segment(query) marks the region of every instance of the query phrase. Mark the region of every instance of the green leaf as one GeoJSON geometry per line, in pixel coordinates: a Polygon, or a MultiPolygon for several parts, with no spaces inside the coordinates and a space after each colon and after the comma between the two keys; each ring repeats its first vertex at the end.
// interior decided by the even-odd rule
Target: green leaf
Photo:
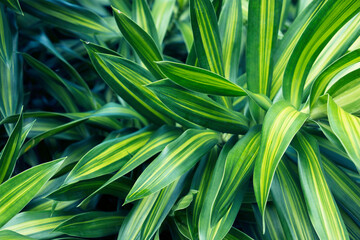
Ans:
{"type": "Polygon", "coordinates": [[[118,9],[126,14],[126,15],[131,16],[132,8],[131,4],[129,0],[117,1],[119,0],[110,0],[111,5],[118,9]]]}
{"type": "MultiPolygon", "coordinates": [[[[8,20],[8,16],[5,11],[5,7],[4,7],[0,5],[0,43],[1,41],[0,48],[0,60],[4,62],[2,63],[8,64],[9,61],[11,61],[12,54],[13,48],[13,42],[11,29],[8,20]]],[[[6,0],[2,0],[0,1],[4,1],[6,0]]],[[[9,3],[11,2],[10,0],[9,3]]]]}
{"type": "Polygon", "coordinates": [[[0,183],[6,181],[11,175],[14,169],[20,150],[21,146],[26,138],[33,125],[33,122],[23,128],[23,116],[21,111],[21,113],[15,126],[0,155],[0,183]]]}
{"type": "Polygon", "coordinates": [[[148,166],[138,178],[126,199],[126,203],[145,197],[160,190],[171,183],[184,174],[189,170],[198,162],[199,158],[212,148],[219,140],[218,134],[212,131],[208,131],[191,129],[186,131],[175,141],[167,145],[160,155],[148,166]]]}
{"type": "Polygon", "coordinates": [[[25,171],[12,178],[8,180],[4,183],[0,185],[0,228],[6,223],[22,209],[37,193],[42,187],[54,174],[63,162],[63,158],[58,160],[52,161],[47,163],[41,164],[25,171]]]}
{"type": "Polygon", "coordinates": [[[324,170],[327,183],[337,202],[346,208],[346,210],[352,214],[355,218],[360,219],[360,187],[353,181],[338,167],[333,163],[323,156],[321,156],[322,160],[322,165],[324,170]]]}
{"type": "Polygon", "coordinates": [[[224,77],[234,82],[237,77],[240,60],[241,47],[242,37],[241,39],[242,31],[242,7],[241,0],[226,0],[223,4],[222,10],[219,19],[219,27],[220,37],[222,41],[222,48],[224,72],[224,77]]]}
{"type": "Polygon", "coordinates": [[[238,133],[245,133],[248,128],[248,119],[240,113],[227,109],[214,101],[205,95],[189,91],[173,83],[169,80],[161,80],[148,85],[147,86],[154,91],[165,104],[168,107],[177,114],[192,122],[208,128],[223,132],[238,133]]]}
{"type": "Polygon", "coordinates": [[[287,239],[318,239],[317,235],[312,226],[307,210],[305,201],[302,192],[299,179],[297,173],[296,165],[292,164],[289,159],[283,157],[278,166],[274,176],[274,179],[271,186],[271,192],[273,199],[276,208],[287,239]]]}
{"type": "MultiPolygon", "coordinates": [[[[274,46],[276,45],[279,26],[281,6],[282,1],[276,0],[260,0],[262,1],[252,0],[249,3],[249,12],[248,27],[246,53],[246,69],[248,89],[253,92],[263,94],[269,97],[272,78],[273,64],[272,58],[274,46]]],[[[251,113],[258,122],[264,114],[257,106],[253,106],[253,102],[250,102],[251,113]]]]}
{"type": "Polygon", "coordinates": [[[121,215],[117,212],[103,212],[98,211],[94,212],[87,212],[79,214],[68,219],[55,228],[53,232],[58,232],[66,234],[72,236],[86,238],[100,238],[116,234],[119,230],[122,223],[125,217],[121,215]]]}
{"type": "Polygon", "coordinates": [[[159,79],[164,78],[162,74],[155,63],[155,61],[159,61],[163,60],[162,55],[158,47],[154,41],[151,36],[150,36],[139,26],[118,9],[113,8],[113,13],[117,24],[121,32],[130,45],[132,46],[144,64],[148,69],[154,76],[155,78],[159,79]]]}
{"type": "Polygon", "coordinates": [[[184,209],[188,208],[194,199],[194,197],[197,193],[199,191],[191,189],[188,194],[185,195],[185,196],[178,200],[178,201],[173,207],[171,211],[170,216],[174,216],[175,211],[183,210],[184,209]]]}
{"type": "Polygon", "coordinates": [[[161,49],[161,47],[157,31],[152,14],[151,13],[149,6],[146,0],[134,0],[132,10],[133,8],[133,19],[144,31],[150,35],[152,39],[155,43],[157,45],[158,49],[161,49]]]}
{"type": "Polygon", "coordinates": [[[272,182],[275,171],[280,160],[294,136],[302,126],[308,117],[306,114],[299,112],[286,101],[279,101],[270,108],[265,117],[262,131],[260,149],[255,164],[254,174],[253,178],[255,195],[261,214],[264,215],[266,204],[270,190],[271,182],[272,182]]]}
{"type": "Polygon", "coordinates": [[[151,239],[159,228],[171,209],[179,195],[183,187],[184,180],[186,175],[182,176],[184,177],[179,178],[164,188],[162,190],[147,196],[136,203],[124,221],[119,232],[118,239],[119,240],[125,239],[130,240],[140,239],[149,240],[151,239]]]}
{"type": "Polygon", "coordinates": [[[95,13],[86,8],[70,3],[59,0],[45,1],[47,0],[22,0],[22,6],[25,12],[29,13],[49,23],[55,25],[68,31],[78,32],[91,35],[95,32],[98,33],[112,33],[115,31],[111,29],[105,21],[95,13]]]}
{"type": "MultiPolygon", "coordinates": [[[[200,67],[207,69],[221,76],[224,76],[224,72],[222,54],[222,48],[220,36],[217,21],[217,19],[214,8],[210,1],[211,0],[190,0],[190,7],[191,21],[194,38],[194,44],[196,51],[196,53],[200,67]]],[[[220,96],[219,101],[227,107],[230,108],[231,105],[229,99],[220,96]]]]}
{"type": "Polygon", "coordinates": [[[330,96],[328,96],[328,105],[327,107],[330,126],[333,131],[340,141],[345,149],[348,155],[354,163],[359,171],[360,169],[360,135],[359,131],[360,127],[360,120],[359,118],[348,113],[338,106],[330,96]]]}
{"type": "Polygon", "coordinates": [[[46,131],[32,138],[25,143],[22,147],[20,151],[19,155],[21,155],[25,153],[29,150],[35,146],[40,142],[45,139],[62,132],[66,131],[75,127],[79,125],[87,120],[87,118],[83,118],[85,119],[81,119],[70,122],[56,127],[46,131]]]}
{"type": "Polygon", "coordinates": [[[80,181],[81,180],[89,179],[103,175],[108,174],[115,171],[123,166],[131,157],[135,153],[146,143],[154,132],[151,126],[142,129],[134,133],[118,138],[111,140],[106,141],[96,146],[83,156],[69,174],[64,184],[68,184],[80,181]]]}
{"type": "Polygon", "coordinates": [[[173,12],[175,6],[176,0],[155,0],[153,5],[152,8],[152,14],[154,21],[159,37],[159,42],[162,43],[168,28],[173,12]]]}
{"type": "Polygon", "coordinates": [[[297,109],[301,105],[303,89],[311,67],[322,50],[325,46],[343,25],[356,14],[360,11],[360,2],[355,0],[347,1],[330,0],[325,3],[312,19],[302,35],[293,52],[287,65],[283,81],[283,90],[284,98],[292,103],[297,109]]]}
{"type": "Polygon", "coordinates": [[[27,237],[12,231],[8,230],[0,230],[0,238],[6,239],[19,240],[34,240],[34,238],[27,237]]]}
{"type": "Polygon", "coordinates": [[[120,170],[94,192],[84,200],[81,204],[83,204],[88,201],[91,197],[100,191],[107,186],[131,171],[159,152],[163,150],[165,146],[176,139],[181,133],[179,129],[165,125],[157,130],[151,137],[143,147],[137,152],[122,166],[120,170]]]}
{"type": "Polygon", "coordinates": [[[225,164],[223,177],[221,185],[213,205],[212,217],[212,221],[219,221],[227,212],[230,208],[236,198],[238,192],[240,187],[243,187],[243,184],[247,182],[251,176],[253,169],[256,157],[258,153],[260,145],[261,127],[254,127],[234,145],[227,155],[225,164]]]}
{"type": "Polygon", "coordinates": [[[86,197],[102,186],[101,190],[95,192],[101,194],[106,194],[118,197],[124,199],[130,190],[134,182],[131,179],[124,177],[112,182],[104,187],[102,187],[109,179],[108,175],[102,176],[95,178],[84,180],[63,186],[58,188],[50,194],[45,197],[51,199],[58,201],[70,201],[75,200],[82,199],[86,197]]]}
{"type": "Polygon", "coordinates": [[[312,109],[319,98],[319,97],[325,93],[327,87],[332,79],[339,73],[348,67],[356,63],[360,62],[360,49],[354,51],[352,51],[338,59],[329,66],[315,79],[311,89],[310,98],[310,110],[313,110],[312,109]]]}
{"type": "Polygon", "coordinates": [[[11,219],[8,223],[4,225],[1,229],[10,230],[26,236],[31,237],[37,239],[41,239],[54,238],[61,235],[61,233],[53,232],[54,228],[55,228],[63,222],[68,219],[72,217],[72,214],[67,212],[60,212],[56,211],[53,213],[50,211],[29,211],[25,212],[21,212],[11,219]]]}
{"type": "Polygon", "coordinates": [[[348,233],[346,229],[336,204],[333,199],[332,195],[324,177],[321,166],[321,162],[319,150],[316,140],[308,134],[298,133],[294,139],[293,144],[298,154],[299,175],[310,218],[315,229],[320,239],[349,239],[348,233]]]}
{"type": "Polygon", "coordinates": [[[22,11],[21,7],[18,0],[0,0],[0,2],[4,4],[6,6],[7,6],[13,10],[18,14],[24,15],[22,11]]]}

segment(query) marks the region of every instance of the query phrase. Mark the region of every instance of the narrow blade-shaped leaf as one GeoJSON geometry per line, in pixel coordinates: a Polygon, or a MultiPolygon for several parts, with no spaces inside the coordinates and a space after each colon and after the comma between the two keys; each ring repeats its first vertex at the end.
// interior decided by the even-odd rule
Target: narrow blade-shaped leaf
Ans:
{"type": "Polygon", "coordinates": [[[171,183],[184,174],[189,170],[198,162],[199,158],[212,148],[219,140],[219,135],[212,131],[190,129],[185,132],[175,141],[166,146],[166,147],[162,152],[143,172],[137,180],[126,199],[126,202],[130,202],[147,196],[158,191],[171,183]]]}
{"type": "Polygon", "coordinates": [[[12,178],[8,180],[4,183],[0,185],[0,228],[6,223],[22,209],[32,199],[48,180],[52,177],[63,162],[63,159],[57,160],[42,164],[25,171],[12,178]]]}
{"type": "Polygon", "coordinates": [[[20,5],[18,0],[0,0],[0,2],[7,6],[13,10],[17,13],[23,15],[23,13],[20,5]]]}
{"type": "Polygon", "coordinates": [[[176,0],[155,0],[152,9],[152,13],[154,20],[155,25],[158,33],[159,38],[159,42],[162,43],[163,40],[167,31],[168,27],[170,23],[171,17],[173,13],[173,10],[175,6],[176,0]]]}
{"type": "Polygon", "coordinates": [[[265,117],[261,137],[260,149],[256,160],[253,179],[255,195],[261,214],[264,214],[266,204],[270,190],[271,183],[278,164],[292,139],[302,126],[308,117],[306,114],[299,112],[286,101],[279,101],[270,108],[265,117]]]}
{"type": "Polygon", "coordinates": [[[301,184],[309,213],[310,218],[315,229],[320,239],[349,239],[348,233],[342,219],[337,206],[333,198],[322,171],[320,155],[318,146],[316,140],[308,134],[298,133],[294,139],[293,144],[298,154],[299,173],[301,184]]]}

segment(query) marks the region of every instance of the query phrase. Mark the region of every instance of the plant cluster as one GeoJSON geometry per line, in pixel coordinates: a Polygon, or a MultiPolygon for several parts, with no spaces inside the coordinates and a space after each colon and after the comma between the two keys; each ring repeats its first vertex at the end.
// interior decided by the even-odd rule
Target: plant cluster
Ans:
{"type": "Polygon", "coordinates": [[[127,240],[174,239],[209,240],[228,239],[360,239],[360,0],[170,0],[0,0],[0,200],[0,239],[112,239],[127,240]]]}

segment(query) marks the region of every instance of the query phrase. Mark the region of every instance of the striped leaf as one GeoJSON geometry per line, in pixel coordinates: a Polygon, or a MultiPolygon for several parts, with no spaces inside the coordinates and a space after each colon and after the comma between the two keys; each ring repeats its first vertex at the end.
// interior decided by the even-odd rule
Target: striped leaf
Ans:
{"type": "MultiPolygon", "coordinates": [[[[249,12],[246,54],[246,63],[247,84],[250,91],[268,96],[270,95],[270,88],[272,79],[273,63],[272,58],[273,49],[276,44],[279,25],[281,6],[281,0],[270,0],[272,1],[264,0],[259,1],[257,0],[251,0],[249,3],[249,12]]],[[[264,113],[264,112],[250,102],[251,113],[258,122],[264,113]]]]}
{"type": "Polygon", "coordinates": [[[177,0],[155,0],[153,5],[152,8],[152,14],[159,38],[159,42],[162,43],[168,28],[176,1],[177,0]]]}
{"type": "Polygon", "coordinates": [[[248,119],[240,113],[227,109],[214,101],[205,95],[189,91],[173,83],[169,80],[161,80],[148,85],[147,86],[154,91],[165,104],[169,108],[179,115],[190,121],[205,127],[219,131],[234,133],[245,133],[248,125],[248,119]]]}
{"type": "Polygon", "coordinates": [[[151,13],[149,6],[146,0],[134,0],[133,3],[132,12],[133,10],[133,18],[132,18],[137,24],[139,26],[148,34],[150,35],[152,39],[158,47],[158,49],[161,49],[161,47],[157,31],[152,14],[151,13]]]}
{"type": "Polygon", "coordinates": [[[41,164],[25,171],[12,178],[8,180],[4,183],[0,185],[0,228],[6,223],[20,211],[37,193],[43,186],[54,174],[61,165],[64,159],[60,159],[53,161],[47,163],[41,164]]]}
{"type": "Polygon", "coordinates": [[[299,179],[297,173],[296,165],[292,164],[289,159],[283,157],[282,161],[280,161],[272,183],[271,190],[272,197],[287,239],[318,239],[317,235],[312,226],[307,210],[305,201],[302,192],[299,179]]]}
{"type": "Polygon", "coordinates": [[[330,0],[325,3],[312,19],[302,35],[293,52],[286,68],[283,83],[283,92],[284,98],[292,103],[297,108],[301,105],[303,89],[311,67],[322,50],[325,46],[343,25],[356,14],[360,11],[360,2],[355,0],[347,1],[330,0]]]}
{"type": "Polygon", "coordinates": [[[186,176],[179,178],[160,191],[147,196],[136,203],[130,212],[125,219],[122,225],[118,236],[118,240],[126,239],[131,240],[140,239],[149,240],[153,237],[163,221],[168,214],[174,204],[182,189],[185,177],[186,176]]]}
{"type": "Polygon", "coordinates": [[[21,146],[25,140],[28,134],[32,127],[34,122],[27,125],[23,128],[23,117],[22,113],[21,113],[15,126],[0,155],[0,183],[6,181],[11,175],[14,169],[16,161],[17,161],[21,146]]]}
{"type": "Polygon", "coordinates": [[[164,77],[159,69],[155,63],[155,61],[159,61],[163,60],[162,55],[158,47],[150,35],[118,9],[113,8],[113,14],[115,18],[117,24],[121,32],[127,41],[133,48],[149,71],[153,74],[155,78],[159,79],[164,77]]]}
{"type": "Polygon", "coordinates": [[[39,239],[54,238],[61,235],[61,233],[55,232],[52,231],[63,222],[67,220],[72,217],[72,213],[60,212],[56,211],[53,213],[50,211],[29,211],[23,212],[18,214],[14,217],[0,229],[10,230],[22,235],[34,238],[35,239],[39,239]]]}
{"type": "Polygon", "coordinates": [[[358,170],[360,169],[360,135],[359,130],[360,124],[360,120],[359,118],[348,113],[338,106],[330,96],[328,96],[328,106],[327,106],[329,122],[331,128],[342,144],[346,151],[348,155],[354,163],[358,170]]]}
{"type": "Polygon", "coordinates": [[[148,166],[138,178],[126,199],[127,203],[147,196],[158,191],[171,183],[187,172],[189,170],[198,162],[199,158],[212,148],[219,140],[218,134],[212,131],[208,131],[191,129],[186,131],[177,139],[173,142],[167,145],[160,155],[148,166]]]}
{"type": "Polygon", "coordinates": [[[79,214],[70,218],[63,222],[54,229],[54,233],[55,232],[66,234],[72,236],[86,238],[100,238],[116,234],[119,230],[122,223],[125,217],[121,215],[117,212],[102,212],[98,211],[96,212],[87,212],[79,214]]]}
{"type": "Polygon", "coordinates": [[[255,127],[251,129],[250,128],[249,132],[238,141],[229,152],[226,158],[224,169],[224,173],[221,185],[214,204],[212,214],[212,221],[219,221],[226,213],[230,208],[236,198],[237,193],[240,187],[250,179],[253,169],[256,157],[259,150],[260,143],[261,129],[260,127],[255,127]]]}
{"type": "Polygon", "coordinates": [[[310,109],[312,109],[319,98],[319,97],[325,93],[326,88],[332,79],[339,73],[348,67],[356,63],[360,62],[360,49],[358,49],[347,54],[338,59],[334,62],[328,67],[315,79],[311,89],[310,98],[310,109]]]}
{"type": "MultiPolygon", "coordinates": [[[[21,148],[19,155],[22,155],[35,146],[43,140],[50,137],[55,135],[73,128],[79,125],[87,120],[87,118],[83,118],[85,119],[81,119],[70,122],[62,125],[58,125],[55,127],[53,127],[46,131],[38,135],[37,135],[26,142],[21,148]]],[[[35,129],[35,126],[32,128],[35,129]]]]}
{"type": "MultiPolygon", "coordinates": [[[[6,8],[1,5],[0,6],[0,56],[0,60],[4,62],[2,63],[8,64],[9,61],[11,61],[12,54],[13,48],[13,43],[12,34],[8,19],[9,16],[6,14],[5,9],[6,8]]],[[[9,3],[12,2],[10,0],[9,3]]],[[[4,1],[7,2],[9,2],[8,1],[4,1]]]]}
{"type": "Polygon", "coordinates": [[[70,3],[59,0],[45,1],[47,0],[22,0],[22,7],[24,11],[41,19],[42,20],[68,31],[78,32],[86,34],[93,34],[94,32],[101,33],[111,33],[115,31],[108,26],[108,25],[104,20],[95,13],[86,8],[70,3]]]}
{"type": "Polygon", "coordinates": [[[110,185],[115,181],[131,171],[159,152],[163,150],[168,144],[176,139],[180,134],[180,130],[172,127],[167,126],[163,126],[156,131],[142,148],[132,156],[130,160],[126,162],[116,174],[112,176],[109,180],[104,183],[94,192],[83,201],[82,204],[86,202],[97,193],[105,188],[110,184],[110,185]]]}
{"type": "MultiPolygon", "coordinates": [[[[198,59],[199,66],[205,69],[207,69],[221,76],[224,76],[223,59],[222,48],[220,36],[218,27],[217,18],[214,8],[210,0],[190,0],[190,7],[191,23],[193,32],[194,40],[194,46],[196,51],[196,55],[198,59]]],[[[224,97],[219,97],[218,101],[230,109],[231,105],[230,100],[224,97]]],[[[219,4],[219,8],[221,9],[221,4],[219,4]]]]}
{"type": "Polygon", "coordinates": [[[283,39],[279,43],[274,54],[274,62],[275,60],[273,76],[271,84],[270,100],[274,98],[281,88],[283,83],[284,72],[290,57],[296,45],[312,18],[317,12],[324,3],[324,1],[320,0],[312,0],[309,4],[304,11],[303,11],[298,15],[285,34],[283,39]]]}
{"type": "Polygon", "coordinates": [[[23,235],[17,233],[9,230],[0,230],[0,238],[6,239],[19,240],[34,240],[34,238],[27,237],[23,235]]]}
{"type": "Polygon", "coordinates": [[[308,134],[298,133],[294,139],[293,144],[298,154],[299,173],[301,184],[311,221],[320,239],[349,239],[348,233],[342,219],[337,206],[333,199],[332,195],[324,177],[321,166],[319,149],[316,140],[308,134]]]}
{"type": "Polygon", "coordinates": [[[240,60],[241,47],[242,37],[241,39],[242,31],[242,7],[241,0],[225,0],[223,4],[222,10],[219,19],[219,27],[220,35],[222,42],[223,65],[224,67],[224,77],[230,81],[234,82],[237,77],[240,60]]]}
{"type": "Polygon", "coordinates": [[[119,0],[110,0],[111,5],[118,9],[126,14],[126,15],[131,16],[132,8],[132,6],[129,0],[117,1],[119,0]]]}
{"type": "Polygon", "coordinates": [[[111,140],[106,141],[96,146],[83,156],[69,174],[65,180],[65,184],[75,183],[81,180],[89,179],[111,173],[122,167],[131,157],[135,153],[146,143],[154,132],[151,127],[146,127],[134,133],[118,138],[111,140]]]}
{"type": "Polygon", "coordinates": [[[23,14],[23,13],[20,5],[18,0],[0,0],[0,2],[6,6],[7,6],[17,13],[18,14],[24,15],[23,14]]]}
{"type": "Polygon", "coordinates": [[[264,214],[265,208],[274,174],[278,164],[292,139],[302,126],[308,117],[306,114],[299,112],[286,101],[279,101],[272,106],[267,113],[264,120],[261,137],[260,148],[255,164],[254,174],[253,178],[255,195],[261,214],[264,214]]]}
{"type": "Polygon", "coordinates": [[[157,62],[157,63],[162,72],[170,79],[176,83],[188,89],[198,92],[215,95],[226,96],[248,96],[255,101],[258,105],[266,110],[270,107],[272,103],[269,98],[264,95],[255,94],[245,89],[210,71],[201,68],[195,67],[189,65],[178,63],[165,61],[157,62]]]}
{"type": "MultiPolygon", "coordinates": [[[[105,184],[109,180],[109,176],[107,174],[106,176],[102,176],[95,178],[84,180],[63,186],[58,188],[50,194],[45,197],[51,199],[58,201],[69,201],[82,199],[86,197],[105,184]]],[[[95,193],[102,194],[106,194],[118,197],[124,199],[130,190],[134,182],[128,178],[124,177],[119,179],[108,184],[99,191],[95,193]]]]}
{"type": "Polygon", "coordinates": [[[264,227],[263,234],[261,234],[261,230],[259,228],[257,233],[261,236],[258,238],[271,239],[287,239],[283,228],[280,221],[280,218],[277,211],[275,207],[272,203],[270,203],[262,217],[260,216],[262,215],[257,208],[256,210],[254,204],[253,207],[256,221],[258,228],[261,226],[264,221],[260,219],[264,218],[267,223],[266,226],[262,226],[264,227]]]}
{"type": "Polygon", "coordinates": [[[322,165],[324,170],[327,183],[337,202],[346,208],[355,218],[360,219],[360,188],[355,182],[351,180],[349,176],[345,174],[342,170],[333,163],[323,156],[321,156],[322,160],[322,165]]]}

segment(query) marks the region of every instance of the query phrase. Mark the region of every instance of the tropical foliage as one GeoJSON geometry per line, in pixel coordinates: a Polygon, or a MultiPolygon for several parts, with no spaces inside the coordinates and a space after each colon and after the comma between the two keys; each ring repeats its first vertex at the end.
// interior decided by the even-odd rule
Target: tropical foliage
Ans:
{"type": "Polygon", "coordinates": [[[360,239],[360,0],[176,0],[0,0],[0,138],[0,239],[192,239],[210,240],[225,239],[360,239]]]}

